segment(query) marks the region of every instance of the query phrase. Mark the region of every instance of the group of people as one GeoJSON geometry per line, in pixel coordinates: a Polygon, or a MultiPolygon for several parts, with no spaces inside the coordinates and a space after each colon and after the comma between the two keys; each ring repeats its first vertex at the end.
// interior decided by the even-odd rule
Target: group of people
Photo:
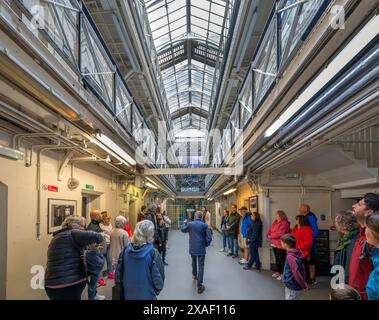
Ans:
{"type": "Polygon", "coordinates": [[[237,205],[232,203],[230,214],[228,210],[224,210],[221,222],[221,229],[223,241],[223,248],[220,249],[221,252],[226,252],[228,257],[229,256],[233,258],[238,258],[238,252],[240,247],[243,251],[243,256],[238,262],[243,265],[245,270],[252,269],[254,264],[255,269],[261,270],[261,262],[259,256],[259,249],[262,245],[262,223],[260,215],[256,212],[250,213],[246,207],[244,206],[237,210],[237,205]]]}
{"type": "Polygon", "coordinates": [[[132,233],[128,219],[123,212],[115,218],[113,227],[110,213],[106,211],[92,210],[90,214],[91,220],[87,227],[85,217],[72,215],[65,219],[61,226],[61,230],[54,233],[47,252],[47,265],[45,275],[45,290],[49,298],[53,300],[80,300],[85,287],[88,286],[88,300],[102,300],[106,297],[97,293],[98,286],[107,284],[105,278],[112,279],[123,284],[125,299],[154,299],[163,287],[164,275],[163,265],[166,264],[165,259],[166,245],[168,237],[168,230],[171,222],[165,212],[161,213],[157,205],[153,204],[146,210],[145,205],[141,208],[134,234],[132,233]],[[155,264],[153,269],[151,266],[147,269],[152,270],[150,281],[145,283],[146,290],[141,290],[141,284],[134,282],[144,267],[155,264]],[[120,265],[120,260],[124,262],[120,265]]]}
{"type": "MultiPolygon", "coordinates": [[[[151,204],[148,208],[143,207],[138,217],[138,222],[132,235],[127,220],[122,214],[115,218],[115,229],[111,224],[111,215],[107,212],[91,211],[91,222],[86,229],[86,220],[79,216],[70,216],[62,223],[62,229],[54,234],[47,253],[48,258],[45,276],[45,289],[49,299],[80,299],[84,289],[88,284],[88,298],[98,300],[105,299],[96,292],[97,285],[103,278],[103,269],[106,261],[107,267],[104,274],[122,287],[123,299],[134,300],[147,300],[156,299],[164,284],[165,276],[164,269],[170,219],[157,205],[151,204]]],[[[330,299],[360,299],[379,300],[379,194],[368,193],[348,211],[340,211],[335,218],[335,228],[340,234],[335,253],[334,264],[342,269],[342,282],[332,287],[330,299]]],[[[301,204],[295,225],[292,230],[285,211],[278,210],[267,234],[274,253],[276,270],[273,277],[285,284],[285,296],[287,300],[299,299],[303,290],[308,290],[310,285],[316,283],[315,270],[315,260],[316,238],[318,234],[317,218],[308,204],[301,204]]],[[[245,270],[252,269],[261,270],[262,265],[259,256],[259,249],[262,245],[262,222],[259,214],[255,212],[250,213],[245,206],[237,210],[237,206],[232,204],[230,214],[226,209],[222,218],[221,227],[223,242],[222,252],[233,258],[238,258],[239,248],[243,249],[243,255],[239,262],[245,270]]],[[[185,233],[189,233],[189,251],[192,262],[192,275],[197,284],[198,294],[204,292],[204,269],[206,249],[212,242],[212,229],[207,208],[195,212],[193,222],[185,220],[180,229],[185,233]]]]}
{"type": "MultiPolygon", "coordinates": [[[[379,300],[379,194],[367,193],[362,199],[352,206],[352,210],[339,212],[335,218],[335,227],[340,235],[335,252],[334,265],[341,266],[343,274],[341,283],[331,289],[330,299],[360,299],[379,300]]],[[[318,234],[318,225],[316,216],[308,204],[302,204],[299,208],[299,213],[296,217],[295,226],[291,229],[290,223],[285,212],[281,210],[277,210],[274,220],[269,229],[267,236],[274,253],[276,270],[272,276],[285,284],[285,296],[287,300],[299,299],[303,290],[308,290],[310,285],[316,284],[315,269],[316,241],[318,234]]],[[[257,270],[261,270],[261,265],[258,248],[262,245],[262,222],[258,214],[248,212],[246,207],[241,207],[238,215],[237,206],[233,204],[230,212],[225,209],[221,222],[221,229],[224,247],[219,250],[234,258],[238,258],[238,249],[242,248],[243,256],[239,261],[245,270],[251,269],[254,265],[257,270]]]]}

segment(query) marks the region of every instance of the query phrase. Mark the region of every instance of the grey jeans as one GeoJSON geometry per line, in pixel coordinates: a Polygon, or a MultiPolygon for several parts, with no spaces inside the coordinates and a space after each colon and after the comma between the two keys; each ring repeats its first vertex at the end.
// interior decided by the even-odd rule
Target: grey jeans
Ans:
{"type": "Polygon", "coordinates": [[[294,290],[288,289],[290,288],[285,287],[285,299],[288,300],[301,300],[301,292],[303,291],[294,290]]]}

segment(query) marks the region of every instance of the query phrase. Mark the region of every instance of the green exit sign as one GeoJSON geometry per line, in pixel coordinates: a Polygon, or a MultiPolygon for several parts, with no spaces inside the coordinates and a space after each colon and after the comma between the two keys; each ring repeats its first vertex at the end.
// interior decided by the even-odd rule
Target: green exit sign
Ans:
{"type": "Polygon", "coordinates": [[[94,186],[89,184],[86,184],[85,187],[85,189],[90,190],[94,190],[94,186]]]}

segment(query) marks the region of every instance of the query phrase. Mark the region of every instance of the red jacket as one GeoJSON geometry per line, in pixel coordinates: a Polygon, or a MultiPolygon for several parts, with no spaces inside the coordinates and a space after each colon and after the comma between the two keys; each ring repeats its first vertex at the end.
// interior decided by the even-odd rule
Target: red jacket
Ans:
{"type": "Polygon", "coordinates": [[[133,234],[133,233],[131,229],[129,221],[125,226],[125,232],[126,230],[130,238],[132,238],[133,234]]]}
{"type": "Polygon", "coordinates": [[[280,238],[285,234],[289,233],[290,231],[290,222],[287,220],[275,220],[272,224],[270,228],[268,234],[269,239],[270,237],[270,243],[280,249],[282,249],[280,238]]]}
{"type": "Polygon", "coordinates": [[[302,251],[303,257],[304,258],[309,258],[310,256],[310,251],[313,244],[313,231],[311,227],[309,226],[305,226],[298,228],[296,225],[291,232],[295,237],[297,242],[296,247],[302,251]]]}
{"type": "Polygon", "coordinates": [[[373,264],[370,256],[368,256],[362,260],[360,258],[364,252],[363,251],[366,241],[365,228],[360,229],[360,234],[356,242],[350,259],[349,276],[349,285],[359,291],[363,297],[367,300],[366,285],[373,269],[373,264]]]}

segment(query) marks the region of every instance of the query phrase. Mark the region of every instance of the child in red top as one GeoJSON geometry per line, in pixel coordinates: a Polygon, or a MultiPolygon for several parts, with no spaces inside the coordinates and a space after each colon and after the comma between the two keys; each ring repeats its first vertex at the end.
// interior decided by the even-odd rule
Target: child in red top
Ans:
{"type": "Polygon", "coordinates": [[[313,231],[309,224],[309,223],[306,217],[302,215],[298,215],[296,218],[296,225],[293,229],[291,233],[295,236],[296,240],[296,247],[301,250],[306,273],[307,283],[309,282],[310,274],[309,275],[308,261],[310,258],[310,251],[312,247],[313,243],[313,231]]]}

